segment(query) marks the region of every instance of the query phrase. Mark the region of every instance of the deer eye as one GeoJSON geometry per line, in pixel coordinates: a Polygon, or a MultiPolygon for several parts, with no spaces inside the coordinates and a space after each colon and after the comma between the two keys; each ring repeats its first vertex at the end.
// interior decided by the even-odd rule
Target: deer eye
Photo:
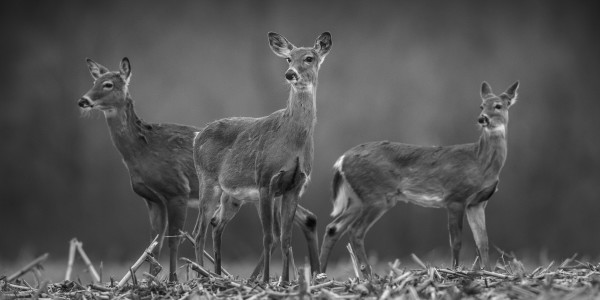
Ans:
{"type": "Polygon", "coordinates": [[[286,61],[289,63],[291,63],[291,58],[286,58],[286,61]]]}
{"type": "Polygon", "coordinates": [[[305,61],[309,63],[310,63],[315,59],[313,57],[309,56],[305,58],[305,61]]]}
{"type": "Polygon", "coordinates": [[[483,106],[483,105],[480,105],[479,107],[482,111],[484,107],[483,106]]]}
{"type": "Polygon", "coordinates": [[[102,84],[103,88],[108,89],[112,89],[114,85],[112,82],[108,81],[107,81],[102,84]]]}
{"type": "Polygon", "coordinates": [[[494,108],[500,110],[498,109],[502,109],[502,104],[496,104],[494,107],[494,108]]]}

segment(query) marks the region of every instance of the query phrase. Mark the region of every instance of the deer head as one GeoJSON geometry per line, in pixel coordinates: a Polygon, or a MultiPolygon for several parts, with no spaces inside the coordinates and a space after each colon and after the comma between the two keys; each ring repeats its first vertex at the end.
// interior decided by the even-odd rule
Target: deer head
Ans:
{"type": "Polygon", "coordinates": [[[323,32],[317,39],[314,47],[296,47],[280,34],[271,32],[268,34],[270,47],[275,54],[286,59],[289,65],[288,69],[285,73],[285,78],[295,90],[309,90],[316,86],[318,70],[330,50],[332,44],[330,32],[323,32]]]}
{"type": "Polygon", "coordinates": [[[86,94],[79,99],[78,104],[81,108],[88,110],[93,109],[101,110],[107,112],[116,110],[125,106],[128,93],[128,86],[131,76],[131,67],[128,58],[123,58],[120,64],[120,70],[117,72],[111,72],[105,67],[88,58],[87,62],[91,76],[94,80],[94,85],[86,94]]]}
{"type": "Polygon", "coordinates": [[[505,129],[508,122],[508,109],[517,101],[517,89],[519,85],[518,80],[504,92],[500,96],[496,96],[492,91],[490,86],[485,80],[482,84],[481,93],[482,103],[480,107],[482,110],[477,121],[485,131],[491,132],[500,131],[504,132],[505,129]]]}

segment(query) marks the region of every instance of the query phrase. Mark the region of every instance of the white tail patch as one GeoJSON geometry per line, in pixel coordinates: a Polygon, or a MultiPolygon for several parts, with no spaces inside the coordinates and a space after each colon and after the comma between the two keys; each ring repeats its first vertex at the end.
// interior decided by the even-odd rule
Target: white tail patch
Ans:
{"type": "Polygon", "coordinates": [[[345,186],[348,186],[344,178],[343,181],[338,191],[336,199],[334,201],[333,210],[331,214],[332,217],[336,217],[344,211],[345,211],[348,205],[349,199],[348,200],[349,194],[348,196],[349,189],[345,186]]]}
{"type": "Polygon", "coordinates": [[[357,198],[356,194],[352,188],[346,180],[345,175],[342,169],[344,154],[334,163],[334,169],[339,172],[342,178],[342,181],[338,189],[336,198],[334,200],[333,206],[333,210],[331,214],[332,217],[336,217],[348,208],[350,198],[357,198]]]}
{"type": "Polygon", "coordinates": [[[343,174],[342,167],[343,161],[345,156],[343,154],[342,156],[338,158],[338,160],[334,163],[333,168],[343,174]]]}

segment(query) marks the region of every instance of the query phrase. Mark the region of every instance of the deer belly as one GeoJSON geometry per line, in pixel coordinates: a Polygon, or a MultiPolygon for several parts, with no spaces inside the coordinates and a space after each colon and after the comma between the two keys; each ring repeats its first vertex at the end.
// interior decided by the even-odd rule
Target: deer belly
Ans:
{"type": "Polygon", "coordinates": [[[413,203],[425,207],[431,207],[436,208],[443,207],[443,201],[444,199],[442,195],[437,193],[431,192],[415,192],[403,190],[402,193],[403,197],[402,197],[405,202],[413,203]]]}
{"type": "Polygon", "coordinates": [[[229,189],[223,188],[224,192],[232,197],[241,201],[259,201],[259,192],[258,188],[254,187],[237,187],[239,188],[235,188],[229,189]]]}

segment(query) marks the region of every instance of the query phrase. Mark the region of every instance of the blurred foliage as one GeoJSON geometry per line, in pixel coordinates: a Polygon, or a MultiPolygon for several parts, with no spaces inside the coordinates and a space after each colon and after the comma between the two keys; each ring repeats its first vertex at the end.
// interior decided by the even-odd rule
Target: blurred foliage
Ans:
{"type": "MultiPolygon", "coordinates": [[[[498,93],[517,80],[521,81],[519,102],[512,109],[508,136],[509,156],[501,177],[500,191],[490,200],[487,217],[490,241],[502,249],[566,257],[575,251],[596,258],[600,244],[594,233],[600,227],[598,190],[600,158],[598,133],[600,49],[595,33],[599,26],[593,10],[580,2],[433,1],[336,1],[86,1],[3,1],[0,5],[3,69],[1,80],[0,121],[0,259],[16,259],[18,255],[49,251],[58,256],[66,255],[70,237],[85,241],[89,254],[99,260],[126,259],[144,248],[150,233],[145,204],[130,190],[128,173],[110,139],[102,114],[83,119],[75,102],[92,84],[84,59],[88,56],[114,70],[123,56],[131,58],[133,74],[131,92],[139,115],[150,122],[171,122],[201,126],[215,119],[232,116],[261,116],[285,106],[288,88],[284,81],[285,61],[272,54],[267,44],[267,31],[277,31],[299,46],[310,46],[323,30],[333,33],[333,49],[322,66],[319,81],[314,173],[308,190],[301,202],[318,215],[320,233],[329,221],[331,165],[347,149],[361,142],[385,139],[433,146],[476,141],[480,82],[486,79],[498,93]]],[[[383,257],[402,257],[409,253],[438,253],[449,258],[445,211],[400,204],[375,225],[366,239],[368,251],[383,257]]],[[[255,209],[248,205],[225,231],[224,260],[259,257],[260,227],[255,209]]],[[[305,255],[303,239],[296,230],[295,247],[297,255],[305,255]]],[[[464,225],[465,249],[473,247],[470,230],[464,225]]],[[[196,210],[188,213],[188,226],[196,220],[196,210]]],[[[342,242],[333,255],[346,254],[342,242]]],[[[183,248],[183,255],[193,256],[189,245],[183,248]]]]}

